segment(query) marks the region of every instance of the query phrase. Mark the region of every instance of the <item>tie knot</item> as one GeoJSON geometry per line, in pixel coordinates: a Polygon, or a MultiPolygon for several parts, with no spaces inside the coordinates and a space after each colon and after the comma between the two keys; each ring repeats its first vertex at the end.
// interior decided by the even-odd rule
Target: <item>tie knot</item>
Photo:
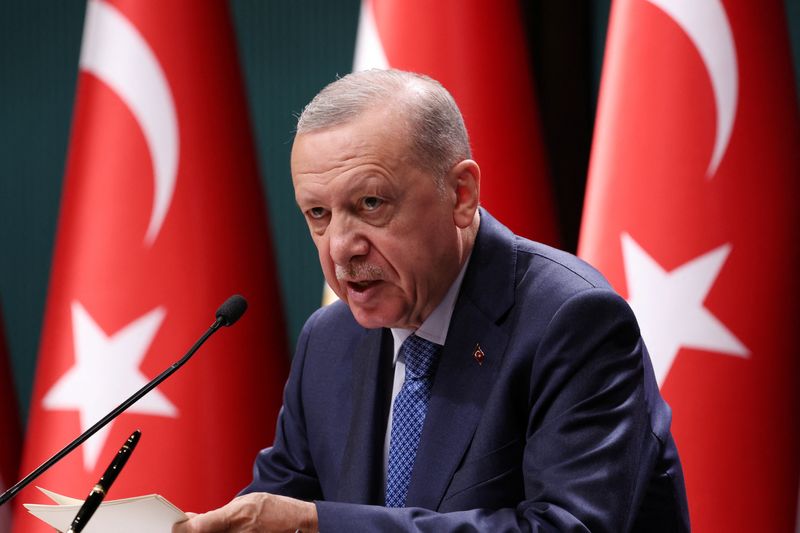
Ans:
{"type": "Polygon", "coordinates": [[[403,343],[401,347],[405,361],[407,377],[414,379],[429,377],[433,372],[439,350],[439,346],[432,342],[412,334],[403,343]]]}

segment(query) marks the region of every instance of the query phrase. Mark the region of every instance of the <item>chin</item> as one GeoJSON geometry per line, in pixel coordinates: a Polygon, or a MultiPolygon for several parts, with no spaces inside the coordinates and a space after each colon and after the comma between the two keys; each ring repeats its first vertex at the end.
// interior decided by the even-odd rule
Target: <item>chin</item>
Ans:
{"type": "Polygon", "coordinates": [[[362,313],[356,312],[352,314],[358,324],[367,329],[375,329],[385,327],[393,327],[386,324],[386,322],[375,317],[368,313],[362,313]]]}
{"type": "Polygon", "coordinates": [[[368,329],[387,328],[398,327],[403,328],[410,327],[401,324],[401,320],[396,315],[379,310],[365,310],[351,307],[351,311],[356,321],[363,327],[368,329]]]}

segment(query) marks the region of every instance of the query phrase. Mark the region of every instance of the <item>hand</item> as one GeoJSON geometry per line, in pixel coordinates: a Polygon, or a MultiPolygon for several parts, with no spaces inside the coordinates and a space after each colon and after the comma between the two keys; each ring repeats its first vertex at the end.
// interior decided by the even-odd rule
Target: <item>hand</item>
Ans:
{"type": "Polygon", "coordinates": [[[190,515],[190,519],[173,526],[172,533],[253,533],[258,532],[293,533],[297,531],[314,532],[318,531],[318,521],[316,506],[312,503],[266,493],[252,493],[236,498],[223,507],[204,514],[190,515]]]}

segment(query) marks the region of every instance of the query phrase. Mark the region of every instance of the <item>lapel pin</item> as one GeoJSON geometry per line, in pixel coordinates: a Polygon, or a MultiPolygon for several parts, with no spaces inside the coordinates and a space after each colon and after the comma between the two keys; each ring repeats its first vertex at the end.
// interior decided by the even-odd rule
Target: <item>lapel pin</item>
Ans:
{"type": "Polygon", "coordinates": [[[481,366],[485,358],[485,354],[478,343],[477,343],[473,352],[473,356],[476,361],[481,366]]]}

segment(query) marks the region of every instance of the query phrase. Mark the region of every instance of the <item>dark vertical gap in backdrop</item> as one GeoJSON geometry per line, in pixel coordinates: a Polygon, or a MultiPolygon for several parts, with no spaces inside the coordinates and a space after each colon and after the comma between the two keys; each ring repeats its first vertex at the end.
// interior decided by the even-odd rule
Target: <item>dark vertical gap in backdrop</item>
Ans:
{"type": "Polygon", "coordinates": [[[589,30],[590,45],[591,51],[591,75],[593,108],[596,110],[602,66],[604,58],[606,38],[610,12],[611,0],[594,0],[590,3],[590,18],[591,22],[589,30]]]}
{"type": "Polygon", "coordinates": [[[800,104],[800,1],[796,0],[785,0],[785,7],[794,69],[795,89],[800,104]]]}
{"type": "Polygon", "coordinates": [[[538,1],[521,2],[538,98],[538,106],[545,147],[547,153],[562,238],[562,248],[572,252],[576,250],[591,143],[594,107],[591,71],[592,64],[591,15],[589,3],[579,0],[567,0],[556,2],[538,1]]]}

